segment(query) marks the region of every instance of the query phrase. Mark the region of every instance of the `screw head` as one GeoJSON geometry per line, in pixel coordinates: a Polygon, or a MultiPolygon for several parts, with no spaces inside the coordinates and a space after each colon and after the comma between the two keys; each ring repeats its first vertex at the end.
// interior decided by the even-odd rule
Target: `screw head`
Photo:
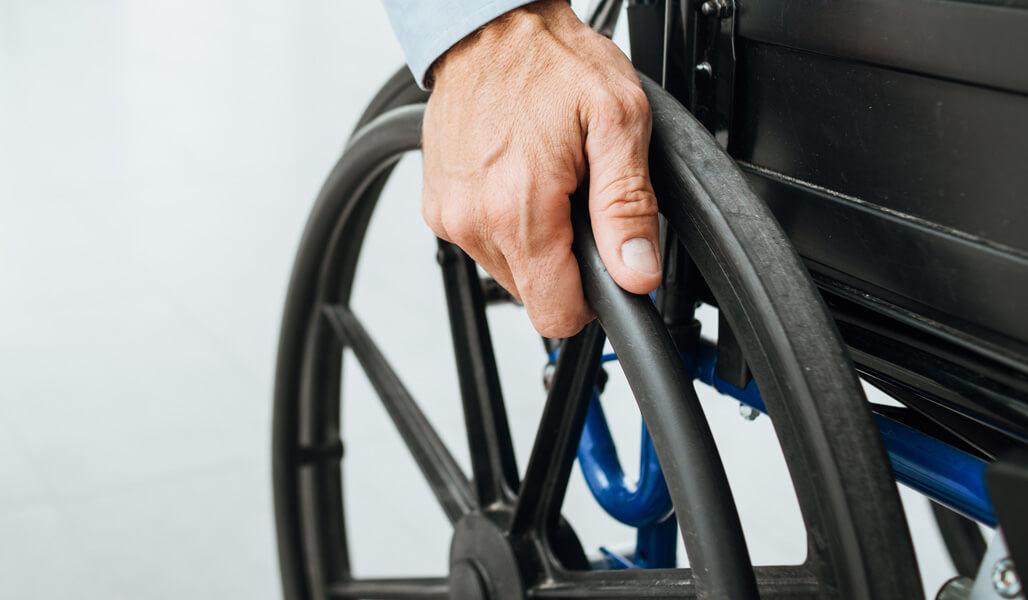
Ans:
{"type": "Polygon", "coordinates": [[[733,5],[727,0],[707,0],[700,5],[700,12],[705,16],[711,17],[726,18],[732,16],[733,10],[733,5]]]}
{"type": "Polygon", "coordinates": [[[543,375],[543,385],[545,390],[549,391],[552,385],[554,375],[556,367],[554,363],[550,362],[544,366],[543,375]]]}
{"type": "Polygon", "coordinates": [[[759,417],[761,413],[756,409],[750,406],[740,402],[739,407],[739,411],[742,418],[748,421],[752,421],[759,417]]]}
{"type": "Polygon", "coordinates": [[[992,574],[992,581],[994,589],[1002,598],[1015,598],[1021,594],[1022,588],[1012,561],[1008,558],[1003,558],[995,564],[992,574]]]}

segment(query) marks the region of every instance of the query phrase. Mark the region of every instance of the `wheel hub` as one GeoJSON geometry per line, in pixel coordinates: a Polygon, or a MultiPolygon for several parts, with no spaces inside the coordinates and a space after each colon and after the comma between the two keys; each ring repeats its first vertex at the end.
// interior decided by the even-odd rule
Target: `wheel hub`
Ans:
{"type": "Polygon", "coordinates": [[[450,549],[450,597],[456,600],[511,600],[524,598],[524,590],[517,557],[508,539],[499,526],[488,517],[480,513],[472,513],[460,520],[456,526],[450,549]]]}

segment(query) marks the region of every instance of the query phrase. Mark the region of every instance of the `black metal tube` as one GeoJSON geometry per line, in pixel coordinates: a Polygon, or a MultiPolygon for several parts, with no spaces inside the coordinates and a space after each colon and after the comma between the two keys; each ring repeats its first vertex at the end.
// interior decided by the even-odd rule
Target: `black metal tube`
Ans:
{"type": "Polygon", "coordinates": [[[977,524],[972,520],[936,502],[931,502],[932,511],[953,565],[959,575],[974,578],[985,554],[986,544],[977,524]]]}
{"type": "Polygon", "coordinates": [[[757,598],[757,587],[738,514],[717,448],[694,389],[661,316],[647,296],[632,294],[620,288],[606,271],[594,241],[588,210],[588,190],[583,186],[571,200],[575,233],[574,250],[580,266],[585,294],[610,339],[651,434],[670,490],[699,596],[707,598],[757,598]]]}

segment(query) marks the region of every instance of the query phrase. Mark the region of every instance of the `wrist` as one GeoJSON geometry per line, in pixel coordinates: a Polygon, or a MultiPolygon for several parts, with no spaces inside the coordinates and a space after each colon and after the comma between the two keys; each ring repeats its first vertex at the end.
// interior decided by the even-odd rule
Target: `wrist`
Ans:
{"type": "Polygon", "coordinates": [[[516,50],[539,40],[540,36],[554,36],[562,32],[568,32],[584,26],[572,10],[567,0],[539,0],[512,10],[487,23],[455,44],[434,63],[428,74],[428,80],[437,84],[450,79],[459,80],[474,72],[490,69],[502,72],[506,58],[511,57],[516,50]]]}

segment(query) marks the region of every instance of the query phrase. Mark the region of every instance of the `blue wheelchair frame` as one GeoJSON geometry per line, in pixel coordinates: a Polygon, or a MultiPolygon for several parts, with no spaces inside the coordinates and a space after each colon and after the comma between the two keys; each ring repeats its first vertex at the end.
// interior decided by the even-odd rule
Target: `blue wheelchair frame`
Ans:
{"type": "MultiPolygon", "coordinates": [[[[673,516],[672,502],[645,423],[642,427],[639,480],[631,483],[625,476],[600,401],[598,390],[592,398],[577,452],[580,467],[591,493],[606,512],[621,523],[637,528],[637,540],[634,555],[630,558],[607,548],[599,548],[603,557],[598,568],[668,568],[676,565],[677,524],[673,516]]],[[[897,481],[948,507],[992,528],[996,526],[996,517],[985,486],[985,461],[883,415],[873,414],[874,419],[881,435],[897,481]]],[[[717,352],[714,344],[703,341],[695,351],[681,354],[690,377],[714,388],[718,392],[762,413],[767,412],[755,380],[751,380],[745,388],[738,388],[717,376],[717,352]]],[[[615,353],[607,353],[600,359],[604,363],[618,360],[615,353]]],[[[555,365],[559,350],[552,350],[547,358],[555,365]]]]}

